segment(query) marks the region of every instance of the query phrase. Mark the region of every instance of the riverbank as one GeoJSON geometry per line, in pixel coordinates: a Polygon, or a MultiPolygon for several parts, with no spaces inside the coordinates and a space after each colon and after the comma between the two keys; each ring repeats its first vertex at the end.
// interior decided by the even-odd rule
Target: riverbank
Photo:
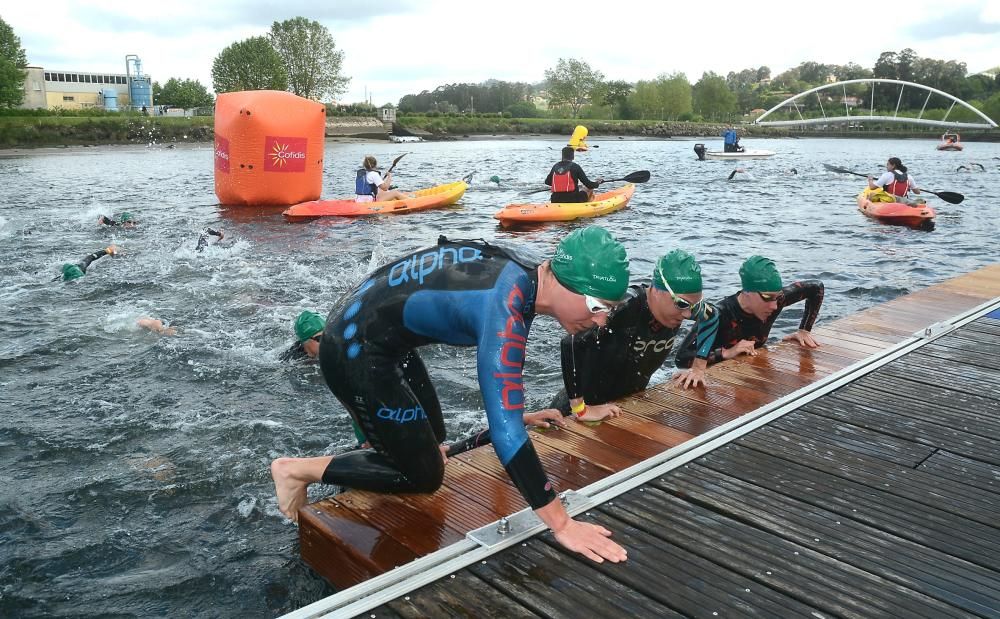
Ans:
{"type": "MultiPolygon", "coordinates": [[[[114,144],[153,144],[208,143],[214,139],[214,117],[191,117],[96,116],[92,117],[66,117],[62,116],[18,117],[0,117],[0,149],[87,146],[114,144]]],[[[402,136],[417,136],[426,140],[509,139],[570,135],[577,124],[587,125],[591,138],[648,139],[717,139],[726,125],[721,123],[586,120],[576,119],[519,119],[503,118],[402,116],[393,124],[393,133],[402,136]]],[[[937,139],[942,130],[938,128],[921,129],[903,126],[877,131],[865,128],[819,129],[808,127],[763,127],[752,125],[738,125],[741,137],[760,138],[818,138],[937,139]]],[[[345,125],[345,119],[330,119],[338,127],[327,130],[327,140],[385,141],[389,135],[378,119],[361,119],[345,125]]],[[[962,131],[963,142],[1000,142],[1000,130],[962,131]]]]}

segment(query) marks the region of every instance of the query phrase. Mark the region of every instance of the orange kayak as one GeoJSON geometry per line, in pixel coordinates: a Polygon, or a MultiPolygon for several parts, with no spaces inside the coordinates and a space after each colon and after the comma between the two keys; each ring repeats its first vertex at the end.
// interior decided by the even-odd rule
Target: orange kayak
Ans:
{"type": "Polygon", "coordinates": [[[910,205],[904,202],[887,202],[873,201],[869,198],[876,194],[887,195],[883,190],[872,190],[866,189],[859,194],[857,200],[859,210],[867,216],[883,223],[895,225],[901,225],[926,230],[934,230],[936,212],[929,206],[925,204],[910,205]]]}
{"type": "Polygon", "coordinates": [[[595,217],[611,213],[622,209],[626,206],[633,195],[635,190],[635,184],[627,184],[622,188],[596,195],[593,201],[581,203],[510,204],[493,215],[504,226],[513,225],[518,223],[535,222],[568,221],[585,217],[595,217]]]}
{"type": "Polygon", "coordinates": [[[346,217],[413,212],[452,205],[462,197],[468,186],[463,180],[413,192],[415,197],[400,200],[360,203],[351,198],[346,199],[309,201],[294,205],[282,213],[288,219],[301,219],[328,216],[339,216],[346,217]]]}

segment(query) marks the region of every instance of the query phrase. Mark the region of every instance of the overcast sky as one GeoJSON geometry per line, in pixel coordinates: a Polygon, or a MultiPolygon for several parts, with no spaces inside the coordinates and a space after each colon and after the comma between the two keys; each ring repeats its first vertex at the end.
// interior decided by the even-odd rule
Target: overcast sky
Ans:
{"type": "Polygon", "coordinates": [[[663,1],[618,3],[590,1],[550,2],[515,0],[486,3],[452,0],[381,0],[376,2],[284,0],[276,3],[263,0],[170,0],[166,2],[123,2],[116,0],[48,0],[4,3],[0,15],[18,34],[31,64],[55,70],[123,72],[125,54],[139,54],[145,71],[161,84],[171,77],[198,79],[212,90],[211,64],[221,50],[237,40],[268,33],[271,23],[300,15],[324,23],[345,55],[344,73],[352,79],[341,101],[364,101],[366,89],[377,105],[444,84],[495,79],[537,82],[560,57],[583,59],[609,79],[648,80],[661,73],[684,72],[693,84],[705,71],[726,72],[767,65],[775,75],[806,60],[835,64],[857,63],[870,68],[881,52],[913,48],[919,56],[965,62],[972,73],[1000,66],[1000,0],[909,0],[903,3],[844,0],[835,3],[787,2],[697,2],[678,7],[663,1]]]}

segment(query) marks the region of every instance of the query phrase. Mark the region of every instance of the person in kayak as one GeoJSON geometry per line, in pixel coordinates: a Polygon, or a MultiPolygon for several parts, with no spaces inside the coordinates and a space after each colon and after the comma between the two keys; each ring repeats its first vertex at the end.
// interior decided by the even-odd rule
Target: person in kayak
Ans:
{"type": "Polygon", "coordinates": [[[579,164],[574,161],[575,152],[573,147],[567,146],[562,148],[562,160],[554,165],[544,180],[544,184],[550,186],[552,190],[550,202],[555,203],[581,203],[591,201],[593,197],[593,191],[604,181],[602,176],[593,181],[589,179],[579,164]],[[580,189],[581,182],[586,189],[580,189]]]}
{"type": "Polygon", "coordinates": [[[74,264],[68,263],[63,264],[61,271],[61,277],[63,281],[71,281],[83,277],[86,273],[90,265],[95,261],[107,255],[114,256],[118,254],[118,249],[115,245],[111,245],[106,248],[87,255],[79,262],[74,264]]]}
{"type": "Polygon", "coordinates": [[[377,269],[337,303],[327,319],[320,346],[320,365],[328,386],[362,429],[373,448],[335,456],[275,459],[271,466],[280,511],[294,521],[307,500],[307,485],[318,482],[378,492],[435,492],[443,482],[444,466],[440,445],[446,438],[440,402],[416,348],[433,343],[477,347],[478,378],[495,451],[518,490],[563,546],[598,562],[626,560],[626,551],[608,538],[610,532],[600,526],[573,520],[559,501],[522,423],[525,405],[522,372],[529,328],[536,314],[550,315],[571,333],[604,323],[611,308],[623,297],[628,285],[628,263],[623,246],[602,228],[592,226],[573,232],[560,242],[553,257],[540,263],[507,249],[479,241],[450,241],[441,236],[437,246],[422,249],[377,269]]]}
{"type": "Polygon", "coordinates": [[[392,181],[392,172],[387,173],[384,179],[377,169],[377,161],[374,156],[368,155],[363,158],[362,167],[356,171],[356,202],[363,203],[377,201],[385,201],[396,200],[411,197],[411,195],[401,191],[390,188],[392,181]]]}
{"type": "MultiPolygon", "coordinates": [[[[655,371],[660,368],[671,352],[680,326],[685,319],[695,318],[699,358],[706,359],[718,329],[718,314],[712,307],[702,303],[702,278],[700,266],[692,255],[682,250],[673,250],[659,259],[654,267],[651,285],[631,286],[626,301],[611,312],[605,326],[566,336],[561,341],[561,355],[564,387],[549,405],[566,415],[573,414],[580,421],[595,421],[620,415],[620,408],[610,402],[645,389],[655,371]]],[[[688,386],[703,383],[703,377],[691,372],[684,372],[685,377],[676,379],[688,386]]]]}
{"type": "Polygon", "coordinates": [[[907,168],[898,157],[890,157],[887,162],[885,171],[876,180],[872,176],[868,176],[868,185],[871,190],[883,189],[888,194],[898,201],[904,201],[911,190],[916,194],[920,193],[912,176],[908,175],[907,168]]]}
{"type": "Polygon", "coordinates": [[[126,211],[120,214],[117,219],[101,215],[98,220],[99,225],[106,225],[104,226],[131,228],[137,226],[138,224],[131,213],[126,211]]]}
{"type": "Polygon", "coordinates": [[[724,299],[716,305],[719,320],[718,329],[706,360],[701,362],[702,344],[692,331],[682,343],[675,361],[678,367],[696,369],[707,361],[709,365],[744,354],[756,356],[756,349],[764,346],[775,321],[783,309],[805,299],[805,307],[798,331],[783,339],[796,341],[805,348],[815,348],[819,345],[810,333],[821,307],[824,294],[824,284],[818,280],[801,280],[784,286],[775,264],[769,259],[756,255],[747,259],[740,268],[742,290],[724,299]]]}

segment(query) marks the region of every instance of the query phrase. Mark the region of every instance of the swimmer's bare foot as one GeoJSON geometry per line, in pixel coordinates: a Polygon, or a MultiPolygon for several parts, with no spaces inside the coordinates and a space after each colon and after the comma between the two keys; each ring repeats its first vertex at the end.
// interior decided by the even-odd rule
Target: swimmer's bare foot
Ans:
{"type": "Polygon", "coordinates": [[[275,487],[279,510],[287,517],[297,523],[299,509],[307,503],[307,488],[310,483],[321,481],[323,472],[332,460],[331,456],[311,458],[278,458],[271,463],[271,472],[275,487]]]}

